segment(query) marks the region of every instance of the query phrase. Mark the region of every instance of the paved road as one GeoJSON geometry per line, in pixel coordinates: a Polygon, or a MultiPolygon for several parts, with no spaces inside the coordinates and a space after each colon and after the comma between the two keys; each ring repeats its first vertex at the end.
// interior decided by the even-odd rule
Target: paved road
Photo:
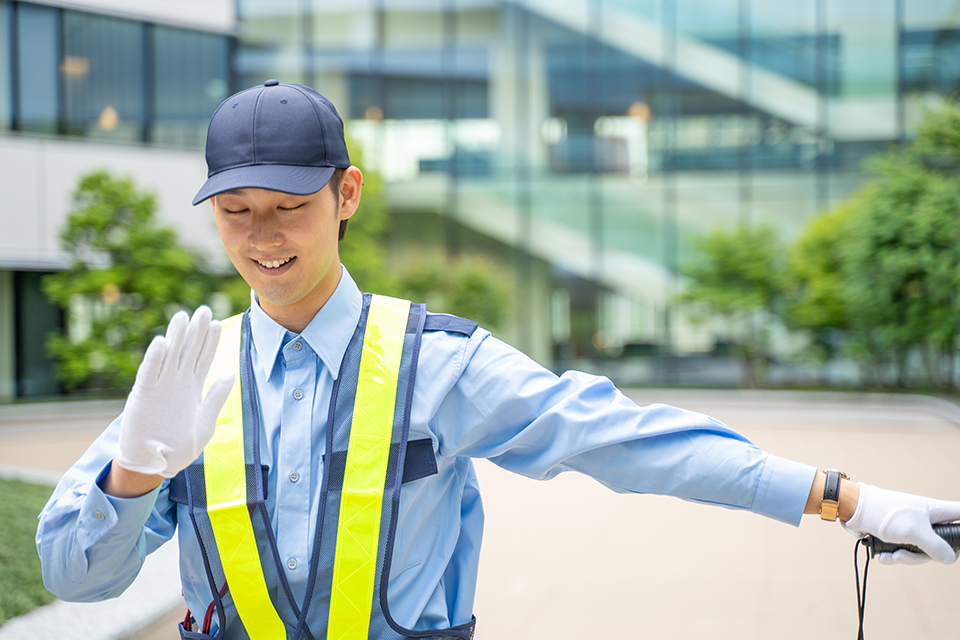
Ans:
{"type": "MultiPolygon", "coordinates": [[[[856,637],[855,592],[852,561],[853,538],[836,526],[808,517],[798,529],[747,514],[655,496],[629,496],[612,493],[591,480],[567,474],[544,484],[520,478],[483,461],[477,464],[487,516],[480,581],[476,601],[479,640],[519,638],[553,640],[616,637],[758,640],[762,638],[843,640],[856,637]]],[[[838,466],[857,478],[904,490],[960,500],[960,411],[951,404],[908,396],[852,396],[848,395],[644,390],[629,393],[637,403],[667,402],[717,416],[773,453],[823,467],[838,466]]],[[[960,592],[960,566],[882,567],[871,567],[866,625],[869,640],[957,638],[955,599],[960,592]]],[[[0,407],[0,466],[37,467],[53,473],[64,471],[116,411],[119,405],[48,408],[29,415],[11,415],[12,408],[0,407]]],[[[176,636],[166,621],[137,640],[174,640],[176,636]]]]}
{"type": "MultiPolygon", "coordinates": [[[[740,512],[692,504],[666,497],[617,495],[588,479],[567,474],[545,484],[518,478],[484,461],[477,465],[488,519],[477,599],[478,640],[510,638],[574,639],[619,637],[729,640],[792,639],[848,640],[856,637],[856,600],[852,558],[854,539],[838,526],[807,516],[799,529],[740,512]]],[[[960,416],[954,407],[899,398],[866,399],[846,396],[644,390],[629,394],[639,404],[663,401],[715,415],[775,454],[824,467],[836,466],[878,485],[960,500],[960,416]]],[[[865,636],[871,640],[958,638],[956,598],[960,595],[960,566],[889,567],[873,565],[870,577],[865,636]]]]}

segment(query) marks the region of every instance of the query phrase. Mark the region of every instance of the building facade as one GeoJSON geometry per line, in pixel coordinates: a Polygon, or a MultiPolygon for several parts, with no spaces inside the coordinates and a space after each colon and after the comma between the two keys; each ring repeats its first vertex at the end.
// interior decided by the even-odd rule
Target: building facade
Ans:
{"type": "Polygon", "coordinates": [[[678,286],[678,268],[690,253],[691,240],[712,228],[740,223],[773,223],[788,240],[813,216],[845,198],[863,182],[862,158],[908,138],[923,107],[960,90],[960,6],[953,0],[800,0],[786,4],[743,0],[362,0],[357,2],[240,0],[236,70],[243,86],[274,77],[313,84],[340,106],[368,161],[388,181],[397,226],[409,213],[419,229],[427,223],[447,227],[447,253],[466,251],[463,229],[501,241],[514,271],[516,326],[508,333],[515,344],[544,360],[567,355],[593,356],[621,346],[684,353],[713,349],[717,334],[686,323],[671,303],[678,286]]]}
{"type": "Polygon", "coordinates": [[[42,350],[42,334],[64,322],[44,301],[37,284],[43,273],[66,266],[56,240],[78,175],[92,167],[114,167],[159,194],[161,218],[216,260],[221,255],[212,223],[188,205],[203,172],[202,141],[209,114],[227,93],[273,78],[313,85],[337,104],[366,166],[383,177],[392,214],[391,259],[402,263],[426,252],[450,257],[484,251],[504,266],[513,292],[513,320],[501,334],[542,362],[595,356],[619,348],[643,352],[695,352],[713,349],[718,333],[688,324],[671,303],[679,285],[678,271],[697,235],[721,225],[769,222],[791,239],[811,217],[844,199],[863,183],[862,158],[908,139],[924,107],[960,91],[960,5],[954,0],[798,0],[789,4],[742,0],[291,0],[0,2],[0,176],[7,199],[0,242],[0,395],[27,395],[57,390],[42,350]]]}
{"type": "Polygon", "coordinates": [[[68,259],[60,247],[59,234],[72,205],[72,194],[82,174],[102,168],[134,178],[140,187],[156,193],[162,222],[176,227],[187,243],[216,257],[220,246],[211,219],[201,219],[189,203],[204,174],[202,148],[209,115],[233,87],[230,63],[235,40],[235,10],[230,0],[176,0],[169,2],[90,0],[75,2],[21,2],[0,0],[0,186],[4,195],[0,225],[0,398],[57,394],[61,389],[45,350],[47,333],[64,327],[67,319],[41,294],[42,275],[68,267],[68,259]]]}

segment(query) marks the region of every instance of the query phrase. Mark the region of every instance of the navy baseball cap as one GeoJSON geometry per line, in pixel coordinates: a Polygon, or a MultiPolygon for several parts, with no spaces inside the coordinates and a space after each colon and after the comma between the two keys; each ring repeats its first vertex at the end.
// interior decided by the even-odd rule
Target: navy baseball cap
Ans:
{"type": "Polygon", "coordinates": [[[315,90],[302,85],[268,80],[263,84],[240,92],[225,100],[213,115],[208,130],[205,155],[208,168],[208,178],[193,200],[193,206],[223,191],[246,188],[260,188],[300,195],[314,194],[325,186],[336,169],[350,167],[350,162],[344,138],[343,123],[333,104],[315,90]]]}

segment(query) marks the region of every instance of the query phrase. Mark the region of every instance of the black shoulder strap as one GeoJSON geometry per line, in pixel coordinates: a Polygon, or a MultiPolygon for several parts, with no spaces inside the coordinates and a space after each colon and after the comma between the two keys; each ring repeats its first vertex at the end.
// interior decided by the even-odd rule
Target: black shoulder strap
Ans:
{"type": "Polygon", "coordinates": [[[478,326],[476,322],[453,315],[440,313],[428,313],[425,318],[424,331],[441,331],[463,335],[467,337],[472,336],[478,326]]]}

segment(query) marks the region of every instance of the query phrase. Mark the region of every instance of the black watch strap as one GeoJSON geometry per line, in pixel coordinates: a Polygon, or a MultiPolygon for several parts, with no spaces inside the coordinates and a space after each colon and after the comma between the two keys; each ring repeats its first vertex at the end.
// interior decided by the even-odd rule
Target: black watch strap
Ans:
{"type": "Polygon", "coordinates": [[[839,502],[840,490],[841,472],[834,470],[825,470],[826,478],[823,497],[824,500],[839,502]]]}

